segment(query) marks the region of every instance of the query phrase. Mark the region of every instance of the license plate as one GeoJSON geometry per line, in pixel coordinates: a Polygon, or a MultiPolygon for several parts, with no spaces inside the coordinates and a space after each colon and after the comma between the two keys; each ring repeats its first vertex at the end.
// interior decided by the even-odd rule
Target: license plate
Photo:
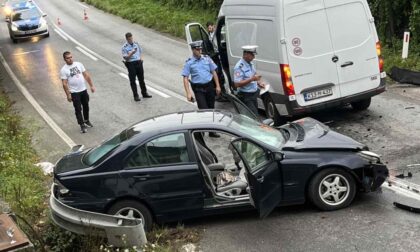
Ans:
{"type": "Polygon", "coordinates": [[[308,101],[316,99],[323,97],[333,95],[331,86],[330,88],[327,88],[314,91],[305,93],[303,94],[304,96],[304,100],[307,101],[308,101]]]}
{"type": "Polygon", "coordinates": [[[36,30],[31,30],[29,31],[25,31],[25,34],[31,34],[36,32],[36,30]]]}

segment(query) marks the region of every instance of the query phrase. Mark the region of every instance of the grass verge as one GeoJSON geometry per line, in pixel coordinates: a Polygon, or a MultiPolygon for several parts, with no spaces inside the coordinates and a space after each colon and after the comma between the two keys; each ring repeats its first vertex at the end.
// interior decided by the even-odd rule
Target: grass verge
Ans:
{"type": "Polygon", "coordinates": [[[167,33],[180,38],[185,38],[184,25],[190,22],[198,22],[204,25],[208,20],[215,21],[217,14],[214,10],[192,9],[188,9],[168,4],[163,4],[153,0],[85,0],[85,2],[105,11],[131,21],[131,22],[140,24],[146,27],[154,29],[161,32],[167,33]]]}

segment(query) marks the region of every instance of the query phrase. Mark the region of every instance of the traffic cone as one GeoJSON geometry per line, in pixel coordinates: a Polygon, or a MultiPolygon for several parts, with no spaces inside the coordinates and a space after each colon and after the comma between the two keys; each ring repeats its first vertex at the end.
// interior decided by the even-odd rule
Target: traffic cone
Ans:
{"type": "Polygon", "coordinates": [[[83,20],[87,21],[88,19],[87,13],[85,9],[84,10],[83,20]]]}
{"type": "Polygon", "coordinates": [[[61,24],[60,18],[57,18],[57,25],[60,26],[61,24]]]}

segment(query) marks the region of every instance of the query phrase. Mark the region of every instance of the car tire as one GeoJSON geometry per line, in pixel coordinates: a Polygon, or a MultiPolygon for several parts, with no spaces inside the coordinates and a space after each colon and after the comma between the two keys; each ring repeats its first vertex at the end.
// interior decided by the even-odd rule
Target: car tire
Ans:
{"type": "Polygon", "coordinates": [[[108,214],[113,215],[119,215],[128,217],[133,216],[136,218],[142,219],[145,231],[148,232],[151,230],[153,224],[153,220],[152,215],[150,211],[146,206],[139,202],[132,200],[122,200],[124,201],[119,201],[114,204],[109,208],[108,213],[108,214]]]}
{"type": "Polygon", "coordinates": [[[49,31],[45,36],[45,38],[48,38],[50,36],[49,31]]]}
{"type": "Polygon", "coordinates": [[[14,44],[18,43],[18,40],[13,38],[11,38],[11,39],[14,44]]]}
{"type": "Polygon", "coordinates": [[[277,109],[271,96],[267,93],[268,94],[265,94],[263,98],[265,110],[267,118],[269,118],[273,120],[275,126],[279,126],[285,123],[286,123],[286,119],[279,114],[277,109]]]}
{"type": "Polygon", "coordinates": [[[329,211],[341,209],[346,207],[351,204],[356,194],[356,189],[357,187],[353,176],[349,173],[342,169],[336,168],[330,168],[319,171],[312,179],[309,184],[308,189],[308,194],[309,198],[314,205],[320,209],[325,211],[329,211]]]}
{"type": "Polygon", "coordinates": [[[359,100],[361,101],[352,102],[351,105],[353,109],[357,111],[361,111],[365,110],[370,106],[371,102],[371,98],[366,98],[368,99],[359,100]]]}

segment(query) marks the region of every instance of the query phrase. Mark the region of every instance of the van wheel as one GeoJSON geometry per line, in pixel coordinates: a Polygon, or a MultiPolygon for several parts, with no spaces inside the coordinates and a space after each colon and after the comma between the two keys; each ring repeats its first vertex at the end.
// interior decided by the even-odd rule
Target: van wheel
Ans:
{"type": "Polygon", "coordinates": [[[130,200],[124,200],[122,201],[117,202],[108,210],[108,214],[113,215],[142,219],[145,231],[148,232],[152,229],[153,219],[151,213],[147,207],[141,203],[136,201],[130,200]]]}
{"type": "Polygon", "coordinates": [[[266,94],[263,100],[264,100],[264,104],[265,108],[266,116],[274,121],[274,125],[277,126],[284,124],[286,121],[284,117],[281,117],[272,99],[269,94],[266,94]]]}
{"type": "Polygon", "coordinates": [[[370,106],[371,102],[371,98],[368,98],[366,99],[354,102],[351,103],[352,108],[357,111],[361,111],[365,110],[370,106]]]}

